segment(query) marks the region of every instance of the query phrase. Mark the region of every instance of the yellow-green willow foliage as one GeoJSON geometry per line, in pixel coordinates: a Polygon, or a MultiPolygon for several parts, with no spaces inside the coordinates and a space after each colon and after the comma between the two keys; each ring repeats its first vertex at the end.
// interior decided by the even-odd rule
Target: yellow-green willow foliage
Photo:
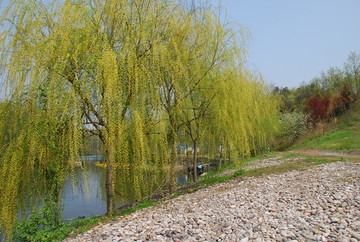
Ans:
{"type": "MultiPolygon", "coordinates": [[[[174,167],[177,157],[176,144],[180,142],[178,135],[180,129],[189,134],[192,140],[192,145],[196,146],[200,140],[205,127],[202,123],[210,116],[208,114],[213,107],[211,104],[218,91],[218,85],[223,67],[234,63],[234,58],[238,61],[242,61],[243,56],[246,51],[245,45],[241,46],[237,45],[236,40],[236,36],[244,37],[247,34],[241,31],[237,33],[233,29],[225,27],[221,22],[218,16],[209,6],[202,5],[185,12],[180,11],[179,18],[176,22],[169,22],[169,26],[170,32],[174,34],[169,43],[159,48],[158,61],[160,64],[157,75],[162,84],[160,88],[161,92],[160,100],[168,122],[168,140],[171,148],[171,163],[174,167]]],[[[169,177],[174,178],[172,174],[169,177]]]]}
{"type": "MultiPolygon", "coordinates": [[[[3,15],[2,21],[8,28],[2,32],[2,50],[3,64],[2,73],[6,88],[6,98],[9,102],[8,107],[2,107],[1,131],[0,178],[0,216],[2,225],[11,224],[14,219],[20,196],[24,189],[23,183],[30,184],[33,178],[31,174],[56,168],[60,171],[73,168],[80,159],[86,137],[90,135],[98,136],[103,143],[106,152],[107,172],[106,186],[108,198],[108,211],[111,215],[114,205],[114,190],[125,174],[131,174],[138,197],[143,195],[143,170],[154,164],[160,171],[168,158],[168,149],[165,136],[166,132],[159,107],[159,79],[154,78],[158,64],[155,57],[156,50],[169,42],[168,23],[173,6],[165,1],[86,1],[52,1],[45,6],[38,1],[12,1],[3,15]]],[[[36,181],[32,184],[34,193],[39,187],[36,181]]]]}
{"type": "Polygon", "coordinates": [[[268,87],[264,85],[262,81],[258,81],[247,73],[241,72],[237,70],[229,70],[224,72],[225,78],[220,85],[218,98],[214,100],[214,109],[213,118],[208,122],[209,128],[208,132],[210,149],[215,153],[232,152],[232,157],[237,160],[246,158],[271,148],[271,143],[278,130],[278,114],[277,101],[272,95],[268,87]]]}
{"type": "Polygon", "coordinates": [[[176,164],[180,130],[193,133],[200,146],[206,145],[214,150],[221,146],[229,147],[243,156],[265,149],[272,135],[276,105],[263,84],[253,80],[241,64],[246,58],[246,32],[241,29],[237,32],[224,25],[210,6],[204,4],[188,9],[176,1],[160,0],[82,0],[24,1],[10,1],[0,20],[5,30],[1,32],[1,74],[5,84],[6,102],[1,104],[0,133],[0,223],[5,226],[12,223],[16,216],[17,205],[22,202],[21,195],[25,193],[26,184],[32,184],[33,194],[44,194],[44,189],[56,187],[66,171],[72,170],[81,157],[87,138],[91,135],[98,137],[102,142],[106,157],[106,179],[107,207],[109,215],[113,212],[115,193],[123,195],[133,190],[135,199],[146,196],[162,183],[153,183],[154,177],[166,177],[170,190],[174,190],[175,173],[173,168],[176,164]],[[52,174],[58,179],[55,183],[47,174],[52,174]]]}

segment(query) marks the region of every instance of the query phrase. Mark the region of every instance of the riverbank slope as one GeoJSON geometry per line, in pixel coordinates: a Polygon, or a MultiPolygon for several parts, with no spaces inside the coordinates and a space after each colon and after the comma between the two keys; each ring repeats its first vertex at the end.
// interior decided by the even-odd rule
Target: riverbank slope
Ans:
{"type": "Polygon", "coordinates": [[[360,239],[360,168],[359,157],[328,156],[325,154],[310,158],[308,154],[282,153],[276,157],[253,161],[248,167],[255,172],[253,176],[238,177],[230,181],[217,184],[199,190],[116,219],[109,224],[100,224],[83,234],[67,239],[67,241],[118,241],[151,240],[160,241],[171,240],[175,241],[190,240],[251,240],[255,241],[272,240],[320,240],[355,241],[360,239]],[[317,166],[304,166],[284,173],[274,172],[270,174],[257,176],[256,171],[266,167],[275,170],[284,165],[288,167],[295,164],[306,164],[310,162],[317,166]]]}

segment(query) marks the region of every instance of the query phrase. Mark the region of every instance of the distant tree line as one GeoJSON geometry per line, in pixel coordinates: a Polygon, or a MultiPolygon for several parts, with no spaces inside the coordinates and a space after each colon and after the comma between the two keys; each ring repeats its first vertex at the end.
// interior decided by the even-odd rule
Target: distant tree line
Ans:
{"type": "MultiPolygon", "coordinates": [[[[305,132],[306,128],[310,126],[313,127],[323,122],[328,121],[341,115],[351,108],[354,103],[360,98],[360,53],[355,52],[351,52],[342,68],[336,67],[332,67],[328,70],[312,80],[308,83],[302,83],[299,87],[290,89],[287,87],[275,87],[272,92],[279,97],[280,103],[281,120],[285,122],[281,127],[292,127],[285,131],[283,130],[284,140],[289,140],[289,142],[284,142],[288,145],[292,143],[301,133],[305,132]]],[[[286,146],[285,144],[280,146],[286,146]]]]}

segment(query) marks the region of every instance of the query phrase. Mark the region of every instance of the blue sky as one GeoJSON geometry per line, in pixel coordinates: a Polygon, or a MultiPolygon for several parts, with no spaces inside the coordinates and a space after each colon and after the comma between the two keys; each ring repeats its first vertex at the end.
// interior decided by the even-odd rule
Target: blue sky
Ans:
{"type": "Polygon", "coordinates": [[[249,29],[252,33],[252,39],[249,46],[249,67],[262,73],[267,83],[278,86],[297,87],[302,82],[307,82],[333,66],[342,67],[351,51],[360,52],[360,0],[208,0],[212,4],[217,5],[221,2],[228,14],[228,20],[236,22],[249,29]]]}

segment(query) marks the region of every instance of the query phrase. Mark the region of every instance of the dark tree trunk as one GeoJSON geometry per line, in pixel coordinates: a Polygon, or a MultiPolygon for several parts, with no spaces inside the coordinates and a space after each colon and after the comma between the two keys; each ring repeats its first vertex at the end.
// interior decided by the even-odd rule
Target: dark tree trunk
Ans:
{"type": "Polygon", "coordinates": [[[231,149],[229,145],[228,150],[228,160],[230,164],[231,162],[231,149]]]}
{"type": "Polygon", "coordinates": [[[194,151],[193,158],[193,181],[196,182],[197,180],[197,157],[198,159],[197,154],[197,149],[198,143],[197,145],[197,140],[195,140],[197,139],[193,140],[193,147],[194,151]]]}
{"type": "Polygon", "coordinates": [[[169,193],[171,194],[175,192],[176,188],[176,177],[175,170],[177,162],[177,155],[176,142],[175,137],[172,137],[171,140],[171,155],[169,165],[170,172],[169,173],[169,193]]]}
{"type": "Polygon", "coordinates": [[[222,166],[223,154],[223,149],[221,146],[220,151],[220,155],[218,167],[218,170],[221,170],[222,166]]]}
{"type": "Polygon", "coordinates": [[[113,175],[113,167],[110,161],[107,162],[106,173],[106,187],[107,205],[107,215],[111,216],[112,215],[113,215],[115,207],[114,198],[114,194],[113,175]]]}

